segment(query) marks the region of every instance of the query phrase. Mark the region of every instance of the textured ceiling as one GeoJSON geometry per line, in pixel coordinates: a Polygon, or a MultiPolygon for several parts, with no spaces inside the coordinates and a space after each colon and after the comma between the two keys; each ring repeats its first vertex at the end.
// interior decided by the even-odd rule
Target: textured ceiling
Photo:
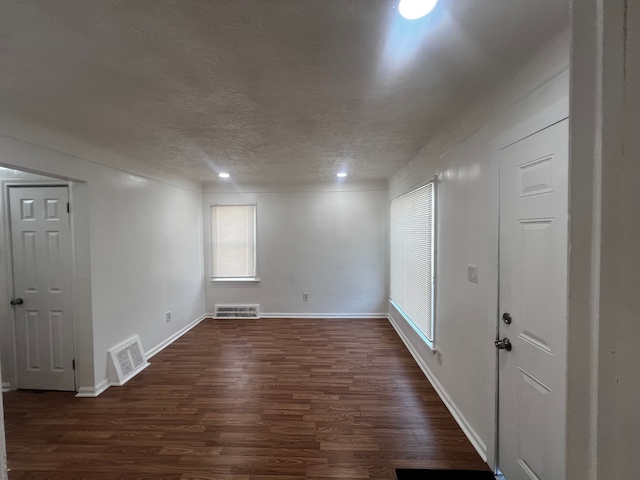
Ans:
{"type": "Polygon", "coordinates": [[[0,112],[22,122],[67,138],[77,139],[132,162],[128,168],[141,174],[181,176],[199,182],[216,179],[218,171],[228,171],[236,181],[276,180],[284,182],[326,180],[342,167],[357,179],[386,179],[417,153],[438,130],[449,124],[516,70],[568,25],[568,1],[559,0],[443,0],[428,18],[410,22],[398,17],[393,0],[5,0],[0,5],[0,112]]]}

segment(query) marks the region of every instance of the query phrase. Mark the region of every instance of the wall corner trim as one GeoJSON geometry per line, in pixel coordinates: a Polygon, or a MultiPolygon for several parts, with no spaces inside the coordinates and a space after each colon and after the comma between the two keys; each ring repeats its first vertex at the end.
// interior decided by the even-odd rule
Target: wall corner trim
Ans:
{"type": "Polygon", "coordinates": [[[395,319],[388,313],[387,318],[411,354],[414,359],[454,418],[484,462],[487,462],[487,447],[479,435],[458,409],[442,385],[417,353],[415,349],[396,323],[395,319]]]}
{"type": "Polygon", "coordinates": [[[77,392],[76,397],[85,398],[92,398],[97,397],[112,385],[107,378],[98,384],[92,387],[80,387],[77,392]]]}

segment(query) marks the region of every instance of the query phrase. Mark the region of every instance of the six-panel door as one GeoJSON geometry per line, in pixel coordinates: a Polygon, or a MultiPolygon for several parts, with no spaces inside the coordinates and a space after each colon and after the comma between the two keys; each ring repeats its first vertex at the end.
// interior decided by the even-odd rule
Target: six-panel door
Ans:
{"type": "Polygon", "coordinates": [[[568,120],[564,120],[500,151],[500,316],[509,312],[512,324],[500,321],[500,337],[511,339],[512,351],[500,350],[499,367],[499,465],[507,480],[560,480],[564,479],[566,362],[568,173],[568,120]]]}
{"type": "Polygon", "coordinates": [[[13,278],[14,282],[14,299],[21,298],[23,303],[14,306],[17,370],[17,387],[25,389],[61,390],[75,391],[73,328],[71,287],[72,283],[72,249],[68,209],[68,187],[10,187],[10,200],[13,278]]]}

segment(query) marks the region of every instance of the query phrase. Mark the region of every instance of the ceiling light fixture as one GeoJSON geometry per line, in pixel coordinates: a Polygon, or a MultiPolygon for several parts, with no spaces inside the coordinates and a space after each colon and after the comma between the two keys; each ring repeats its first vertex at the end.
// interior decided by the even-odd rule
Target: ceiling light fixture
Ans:
{"type": "Polygon", "coordinates": [[[398,7],[400,14],[405,18],[409,20],[413,20],[421,18],[430,13],[435,7],[437,3],[437,0],[400,0],[398,7]]]}
{"type": "Polygon", "coordinates": [[[219,174],[220,179],[221,178],[228,178],[231,176],[227,173],[223,173],[225,172],[219,174]]]}
{"type": "Polygon", "coordinates": [[[347,176],[347,173],[341,172],[342,173],[337,173],[337,177],[343,178],[347,176]]]}

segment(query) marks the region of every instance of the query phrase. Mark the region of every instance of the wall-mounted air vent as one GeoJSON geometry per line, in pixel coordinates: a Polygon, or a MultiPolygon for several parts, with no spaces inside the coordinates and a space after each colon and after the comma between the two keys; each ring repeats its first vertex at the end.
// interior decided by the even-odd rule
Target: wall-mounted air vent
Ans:
{"type": "Polygon", "coordinates": [[[260,318],[259,313],[259,305],[246,305],[216,304],[214,310],[214,317],[217,318],[238,319],[247,318],[251,318],[255,319],[260,318]]]}
{"type": "Polygon", "coordinates": [[[108,351],[109,363],[109,376],[111,385],[121,386],[138,373],[149,365],[146,358],[139,336],[135,336],[122,343],[114,347],[108,351]]]}

